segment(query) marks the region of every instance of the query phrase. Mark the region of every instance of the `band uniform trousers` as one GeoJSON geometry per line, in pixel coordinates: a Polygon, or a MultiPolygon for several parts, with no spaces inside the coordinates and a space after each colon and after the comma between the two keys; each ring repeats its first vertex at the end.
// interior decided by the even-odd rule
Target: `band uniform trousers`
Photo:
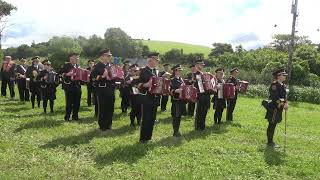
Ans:
{"type": "Polygon", "coordinates": [[[3,78],[1,84],[1,92],[2,96],[6,96],[8,94],[6,93],[7,85],[9,87],[10,97],[13,98],[15,97],[14,86],[14,80],[3,78]]]}
{"type": "Polygon", "coordinates": [[[194,114],[195,107],[195,103],[193,102],[188,102],[188,114],[189,116],[193,116],[194,114]]]}
{"type": "Polygon", "coordinates": [[[169,96],[163,95],[162,94],[161,101],[161,111],[166,111],[167,107],[167,104],[169,96]]]}
{"type": "Polygon", "coordinates": [[[233,98],[235,99],[227,99],[227,109],[226,120],[229,121],[233,121],[233,113],[236,105],[237,99],[238,98],[233,98]]]}
{"type": "Polygon", "coordinates": [[[208,110],[210,107],[210,95],[208,94],[202,93],[204,94],[199,94],[198,98],[196,111],[195,124],[195,130],[203,130],[205,129],[205,125],[206,117],[208,110]]]}
{"type": "Polygon", "coordinates": [[[29,101],[29,91],[26,86],[26,79],[24,78],[20,78],[22,79],[17,79],[17,83],[19,94],[20,100],[23,101],[29,101]]]}
{"type": "Polygon", "coordinates": [[[140,136],[140,141],[144,141],[151,140],[154,124],[155,122],[157,109],[159,98],[153,96],[153,95],[148,94],[141,97],[142,99],[142,110],[141,108],[142,114],[142,118],[140,136]]]}
{"type": "Polygon", "coordinates": [[[104,131],[104,130],[111,129],[112,127],[112,120],[114,111],[115,95],[115,88],[113,87],[96,87],[97,94],[98,114],[98,122],[100,129],[104,131]]]}
{"type": "Polygon", "coordinates": [[[140,125],[141,121],[141,95],[131,95],[131,108],[130,117],[131,125],[134,125],[134,120],[137,119],[137,124],[140,125]]]}
{"type": "Polygon", "coordinates": [[[95,104],[94,89],[94,88],[91,84],[87,84],[87,105],[90,106],[93,104],[91,103],[95,104]]]}
{"type": "Polygon", "coordinates": [[[32,108],[34,108],[35,100],[37,100],[37,104],[39,108],[40,107],[41,95],[40,86],[39,82],[35,82],[31,81],[30,84],[30,88],[31,98],[32,108]]]}
{"type": "Polygon", "coordinates": [[[179,130],[181,119],[182,113],[183,115],[184,102],[180,100],[176,100],[172,99],[171,102],[172,103],[171,110],[171,115],[173,119],[172,123],[174,132],[174,134],[179,132],[179,130]]]}
{"type": "Polygon", "coordinates": [[[65,88],[66,107],[66,109],[65,119],[68,121],[72,112],[72,117],[74,120],[78,120],[78,114],[80,107],[81,93],[82,95],[81,87],[68,87],[70,88],[65,88]]]}

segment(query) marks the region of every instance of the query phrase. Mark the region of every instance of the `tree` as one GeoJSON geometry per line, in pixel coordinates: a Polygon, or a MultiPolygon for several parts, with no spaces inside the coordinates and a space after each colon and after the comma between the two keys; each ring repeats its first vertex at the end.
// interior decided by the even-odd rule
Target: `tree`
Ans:
{"type": "MultiPolygon", "coordinates": [[[[270,43],[270,46],[274,48],[279,51],[286,52],[288,51],[288,48],[290,43],[291,35],[289,34],[277,34],[273,36],[273,42],[270,43]]],[[[295,36],[295,44],[297,48],[300,45],[306,44],[310,44],[312,43],[308,38],[308,36],[295,36]]]]}
{"type": "Polygon", "coordinates": [[[86,37],[79,36],[77,39],[77,40],[82,48],[83,52],[83,55],[87,57],[96,57],[101,50],[103,49],[104,45],[104,40],[98,36],[94,34],[95,35],[90,36],[89,39],[84,38],[86,37]]]}
{"type": "Polygon", "coordinates": [[[48,53],[49,51],[49,60],[52,61],[52,62],[55,67],[59,67],[60,65],[66,63],[64,62],[68,61],[68,54],[73,53],[81,53],[82,49],[78,42],[74,39],[70,37],[62,36],[64,37],[53,37],[53,38],[49,40],[48,53]]]}
{"type": "Polygon", "coordinates": [[[8,27],[6,16],[8,16],[12,14],[10,13],[14,10],[17,10],[17,8],[11,4],[8,3],[2,0],[0,0],[0,49],[2,48],[2,44],[1,43],[3,35],[4,30],[8,27]]]}
{"type": "Polygon", "coordinates": [[[173,62],[178,63],[176,62],[181,62],[182,56],[180,49],[171,49],[171,50],[165,53],[164,56],[164,62],[173,62]]]}
{"type": "Polygon", "coordinates": [[[213,46],[213,48],[210,53],[209,56],[215,57],[219,57],[219,56],[224,54],[225,53],[232,53],[234,52],[232,48],[232,45],[231,44],[223,43],[214,43],[213,46]]]}
{"type": "Polygon", "coordinates": [[[112,52],[114,55],[115,56],[126,58],[129,57],[135,57],[137,56],[136,49],[137,43],[128,35],[122,30],[119,28],[110,28],[108,29],[107,29],[104,35],[105,41],[105,46],[106,48],[110,48],[112,52]]]}
{"type": "Polygon", "coordinates": [[[17,53],[17,57],[15,58],[20,58],[18,59],[34,56],[33,52],[34,53],[33,49],[32,48],[25,44],[23,44],[21,45],[17,48],[17,52],[15,53],[17,53]]]}

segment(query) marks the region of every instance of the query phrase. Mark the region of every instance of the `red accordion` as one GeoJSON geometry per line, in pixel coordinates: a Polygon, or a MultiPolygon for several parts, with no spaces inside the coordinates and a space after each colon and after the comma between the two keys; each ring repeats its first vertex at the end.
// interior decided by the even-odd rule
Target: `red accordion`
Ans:
{"type": "Polygon", "coordinates": [[[90,80],[90,71],[85,69],[79,68],[74,68],[73,70],[72,68],[73,75],[71,76],[71,80],[74,81],[78,81],[89,82],[90,80]]]}
{"type": "Polygon", "coordinates": [[[108,80],[124,80],[124,73],[123,69],[120,66],[114,65],[107,67],[104,73],[104,77],[108,80]]]}
{"type": "Polygon", "coordinates": [[[234,85],[235,84],[229,83],[225,83],[223,86],[223,94],[224,98],[228,99],[232,99],[235,98],[235,93],[236,89],[234,85]]]}
{"type": "Polygon", "coordinates": [[[239,91],[243,93],[246,93],[248,89],[249,82],[245,81],[240,81],[239,91]]]}
{"type": "Polygon", "coordinates": [[[202,73],[202,79],[203,87],[205,92],[213,93],[214,92],[215,82],[214,77],[213,75],[208,73],[204,73],[203,75],[202,73]]]}
{"type": "Polygon", "coordinates": [[[10,70],[13,66],[14,65],[14,61],[10,61],[8,62],[4,62],[3,65],[3,70],[7,72],[10,71],[10,70]]]}
{"type": "Polygon", "coordinates": [[[192,85],[182,85],[180,88],[183,90],[181,91],[179,99],[190,102],[196,102],[197,100],[197,88],[196,88],[192,85]]]}
{"type": "Polygon", "coordinates": [[[162,95],[169,95],[170,93],[170,87],[171,81],[168,79],[160,77],[158,77],[154,76],[150,78],[151,84],[151,86],[149,88],[149,93],[153,94],[162,95]]]}

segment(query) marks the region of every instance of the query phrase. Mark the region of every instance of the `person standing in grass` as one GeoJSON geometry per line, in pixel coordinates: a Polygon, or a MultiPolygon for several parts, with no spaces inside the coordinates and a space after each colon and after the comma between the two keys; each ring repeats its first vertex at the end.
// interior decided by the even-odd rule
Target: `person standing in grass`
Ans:
{"type": "MultiPolygon", "coordinates": [[[[122,83],[119,88],[121,100],[121,107],[122,113],[127,113],[127,110],[130,105],[130,100],[129,102],[130,96],[130,89],[127,85],[126,83],[122,83]]],[[[126,60],[128,61],[124,61],[123,69],[124,73],[124,76],[126,80],[129,76],[129,71],[130,61],[126,60]]]]}
{"type": "Polygon", "coordinates": [[[234,85],[235,87],[235,97],[231,99],[227,99],[227,106],[226,121],[228,122],[232,122],[233,120],[233,112],[235,108],[237,100],[238,93],[239,89],[239,79],[237,79],[237,77],[239,72],[238,68],[234,68],[230,70],[230,76],[227,80],[226,83],[230,83],[234,85]]]}
{"type": "Polygon", "coordinates": [[[81,67],[77,64],[79,59],[79,54],[77,53],[70,53],[69,56],[69,62],[65,64],[62,70],[62,74],[64,81],[63,80],[64,86],[65,95],[66,103],[66,111],[65,116],[64,118],[66,122],[69,122],[71,113],[72,113],[72,120],[78,121],[79,119],[78,112],[79,114],[81,95],[82,94],[81,87],[81,82],[79,81],[71,80],[71,76],[74,75],[72,69],[81,67]]]}
{"type": "Polygon", "coordinates": [[[181,77],[181,71],[183,70],[180,64],[177,64],[172,68],[173,72],[173,77],[171,81],[171,104],[172,102],[171,111],[171,115],[173,119],[172,123],[173,127],[173,136],[176,137],[180,137],[181,135],[180,131],[179,130],[181,120],[182,112],[183,114],[184,103],[183,101],[179,99],[179,97],[181,93],[181,85],[185,83],[181,77]]]}
{"type": "Polygon", "coordinates": [[[47,60],[45,60],[41,63],[44,65],[44,70],[43,70],[40,72],[38,77],[37,77],[40,82],[40,86],[43,103],[43,108],[45,115],[47,112],[47,105],[49,100],[50,109],[50,113],[52,113],[54,112],[53,107],[54,109],[54,101],[56,98],[56,88],[59,84],[59,78],[57,73],[55,72],[54,71],[51,65],[51,62],[47,60]]]}
{"type": "Polygon", "coordinates": [[[28,65],[26,64],[26,60],[25,58],[21,58],[20,63],[17,67],[15,71],[16,73],[17,78],[16,80],[18,87],[18,88],[19,93],[20,101],[25,102],[25,101],[29,101],[29,91],[26,86],[26,72],[28,68],[28,65]]]}
{"type": "MultiPolygon", "coordinates": [[[[161,109],[162,112],[166,112],[167,111],[167,107],[168,97],[170,96],[166,95],[162,95],[161,97],[161,101],[160,105],[161,109]]],[[[165,78],[170,78],[168,77],[172,74],[169,73],[170,64],[164,64],[163,66],[164,70],[159,73],[159,76],[165,78]]]]}
{"type": "Polygon", "coordinates": [[[272,73],[274,80],[270,86],[269,90],[269,94],[270,94],[269,98],[271,101],[268,105],[267,114],[266,112],[265,119],[267,119],[269,123],[267,130],[267,145],[271,147],[277,147],[273,140],[274,134],[275,129],[278,123],[282,122],[282,115],[283,109],[287,110],[288,108],[287,96],[286,91],[286,87],[284,83],[286,79],[287,75],[286,71],[284,69],[280,69],[275,71],[272,73]]]}
{"type": "Polygon", "coordinates": [[[155,68],[157,67],[160,60],[159,57],[159,53],[149,53],[148,56],[147,60],[147,64],[145,68],[141,69],[139,78],[139,82],[138,86],[141,93],[144,94],[141,98],[142,102],[142,119],[140,133],[140,143],[147,143],[152,137],[153,129],[156,118],[157,109],[159,97],[160,96],[149,93],[148,90],[150,88],[151,84],[150,78],[154,76],[158,76],[158,70],[155,68]]]}
{"type": "MultiPolygon", "coordinates": [[[[91,77],[90,80],[87,84],[87,104],[90,108],[93,102],[94,105],[95,103],[94,93],[94,89],[93,82],[91,81],[91,77]]],[[[87,71],[88,69],[91,73],[93,69],[95,64],[94,60],[88,60],[88,64],[87,71]]]]}
{"type": "Polygon", "coordinates": [[[40,59],[39,56],[36,56],[32,58],[32,65],[28,67],[27,71],[26,72],[26,78],[28,78],[30,79],[29,88],[31,95],[31,100],[32,108],[34,109],[35,104],[35,100],[37,100],[37,104],[39,108],[40,106],[41,96],[40,87],[40,83],[37,79],[37,77],[40,72],[39,63],[40,59]]]}
{"type": "Polygon", "coordinates": [[[195,122],[195,130],[200,131],[205,130],[205,124],[207,113],[210,107],[210,93],[204,91],[203,87],[202,76],[203,73],[202,70],[205,65],[205,63],[201,60],[197,60],[195,65],[196,71],[194,74],[195,78],[194,78],[196,81],[195,86],[198,90],[198,95],[196,111],[195,122]]]}
{"type": "Polygon", "coordinates": [[[11,100],[12,99],[14,99],[15,95],[14,87],[15,75],[15,64],[11,57],[12,56],[5,56],[4,61],[1,68],[1,89],[1,95],[5,97],[6,97],[6,93],[7,85],[8,85],[10,93],[11,100]]]}
{"type": "Polygon", "coordinates": [[[216,76],[215,74],[216,80],[216,84],[215,88],[216,90],[212,99],[213,105],[213,109],[215,109],[214,118],[214,124],[221,124],[221,121],[224,109],[226,108],[226,101],[224,97],[223,96],[223,85],[225,82],[223,78],[224,78],[224,70],[223,68],[219,68],[215,70],[216,76]]]}
{"type": "Polygon", "coordinates": [[[111,66],[112,55],[110,49],[105,49],[99,52],[100,58],[100,62],[97,63],[91,74],[93,80],[96,85],[97,100],[98,108],[98,120],[99,128],[101,132],[105,132],[112,129],[112,120],[114,111],[115,95],[115,80],[107,80],[107,78],[105,72],[106,68],[111,66]]]}
{"type": "MultiPolygon", "coordinates": [[[[187,74],[187,80],[188,80],[187,84],[190,85],[195,85],[195,81],[196,82],[194,77],[196,76],[194,76],[195,70],[195,65],[192,65],[188,68],[190,68],[191,72],[187,74]]],[[[193,102],[188,102],[187,111],[188,116],[191,116],[191,118],[194,114],[195,107],[195,103],[193,102]]]]}

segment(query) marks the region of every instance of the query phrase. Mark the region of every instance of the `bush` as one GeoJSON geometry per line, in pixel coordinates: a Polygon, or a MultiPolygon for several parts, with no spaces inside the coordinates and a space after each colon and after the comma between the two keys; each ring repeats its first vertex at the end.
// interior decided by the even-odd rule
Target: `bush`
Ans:
{"type": "MultiPolygon", "coordinates": [[[[311,87],[305,87],[291,86],[288,96],[289,101],[309,102],[310,103],[320,104],[320,90],[319,88],[311,87]]],[[[257,97],[268,98],[269,94],[268,90],[269,88],[269,86],[263,85],[249,85],[249,88],[247,94],[245,94],[245,96],[250,97],[257,97]]]]}

